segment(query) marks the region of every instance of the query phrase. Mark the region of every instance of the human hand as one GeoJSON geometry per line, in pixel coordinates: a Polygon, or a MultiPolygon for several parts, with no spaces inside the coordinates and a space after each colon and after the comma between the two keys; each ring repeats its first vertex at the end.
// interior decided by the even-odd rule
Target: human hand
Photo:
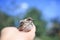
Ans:
{"type": "Polygon", "coordinates": [[[8,27],[4,28],[1,32],[1,40],[34,40],[35,34],[35,32],[36,30],[34,25],[32,29],[30,30],[32,31],[27,32],[19,31],[17,28],[13,27],[8,27]]]}

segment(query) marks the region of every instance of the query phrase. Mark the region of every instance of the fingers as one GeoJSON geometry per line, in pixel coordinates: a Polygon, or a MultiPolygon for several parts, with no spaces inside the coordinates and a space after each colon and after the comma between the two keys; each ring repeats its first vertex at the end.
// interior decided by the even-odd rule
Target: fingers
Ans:
{"type": "Polygon", "coordinates": [[[35,36],[36,28],[34,24],[31,30],[32,31],[26,32],[26,34],[27,38],[31,38],[29,39],[34,40],[35,36]]]}
{"type": "Polygon", "coordinates": [[[17,28],[13,27],[5,27],[7,28],[3,28],[1,32],[1,34],[9,33],[10,32],[14,31],[18,31],[17,28]]]}
{"type": "Polygon", "coordinates": [[[35,33],[36,32],[36,28],[34,24],[33,25],[33,26],[30,32],[31,33],[35,33]]]}
{"type": "Polygon", "coordinates": [[[36,31],[35,25],[34,24],[31,30],[32,31],[26,32],[22,32],[18,31],[18,29],[14,27],[8,27],[4,28],[1,32],[2,36],[1,34],[1,40],[7,40],[7,38],[11,37],[13,35],[17,35],[15,34],[19,35],[17,34],[22,35],[25,37],[29,38],[30,39],[34,39],[35,35],[35,31],[36,31]]]}
{"type": "Polygon", "coordinates": [[[7,27],[3,29],[2,28],[1,35],[1,40],[5,40],[10,37],[13,33],[17,32],[17,29],[14,27],[7,27]]]}
{"type": "Polygon", "coordinates": [[[35,36],[36,28],[34,24],[31,30],[32,31],[26,32],[27,36],[33,39],[35,38],[35,36]]]}

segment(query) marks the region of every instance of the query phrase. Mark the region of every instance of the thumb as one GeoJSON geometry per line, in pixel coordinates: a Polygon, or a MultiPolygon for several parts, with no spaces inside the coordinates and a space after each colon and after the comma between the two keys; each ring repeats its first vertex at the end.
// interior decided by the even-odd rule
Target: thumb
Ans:
{"type": "Polygon", "coordinates": [[[36,28],[34,24],[30,32],[35,33],[36,32],[36,28]]]}
{"type": "Polygon", "coordinates": [[[34,24],[33,25],[31,31],[27,32],[30,34],[35,34],[36,30],[36,28],[34,24]]]}
{"type": "Polygon", "coordinates": [[[35,37],[36,28],[34,24],[32,28],[31,30],[32,31],[30,31],[26,33],[27,35],[26,36],[31,39],[33,40],[35,37]]]}

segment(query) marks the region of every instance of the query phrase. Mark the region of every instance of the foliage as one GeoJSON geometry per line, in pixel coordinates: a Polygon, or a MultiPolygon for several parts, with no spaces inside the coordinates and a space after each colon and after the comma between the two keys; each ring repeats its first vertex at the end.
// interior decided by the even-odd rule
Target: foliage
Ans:
{"type": "MultiPolygon", "coordinates": [[[[42,12],[35,8],[32,8],[28,9],[28,10],[24,18],[31,17],[35,20],[33,21],[36,27],[36,36],[35,40],[59,40],[59,37],[57,36],[53,37],[55,38],[46,36],[45,32],[46,22],[45,21],[41,19],[42,15],[42,12]]],[[[0,30],[3,28],[7,26],[7,27],[10,26],[14,26],[14,19],[15,18],[15,20],[20,20],[20,19],[16,17],[17,18],[14,17],[14,18],[9,16],[7,16],[4,12],[0,12],[0,30]]],[[[59,26],[59,23],[56,21],[54,21],[55,19],[52,21],[54,22],[54,26],[59,26]]],[[[19,14],[19,16],[20,16],[20,15],[19,14]]],[[[50,31],[49,30],[49,32],[50,32],[50,31]]]]}
{"type": "Polygon", "coordinates": [[[41,20],[42,13],[38,10],[35,8],[30,8],[25,16],[25,18],[30,17],[32,17],[34,20],[34,24],[35,24],[37,29],[36,34],[38,36],[39,36],[43,33],[45,24],[44,25],[45,22],[41,20]]]}
{"type": "Polygon", "coordinates": [[[8,26],[13,26],[14,24],[13,18],[9,16],[7,16],[4,12],[0,12],[0,30],[5,27],[8,26]]]}

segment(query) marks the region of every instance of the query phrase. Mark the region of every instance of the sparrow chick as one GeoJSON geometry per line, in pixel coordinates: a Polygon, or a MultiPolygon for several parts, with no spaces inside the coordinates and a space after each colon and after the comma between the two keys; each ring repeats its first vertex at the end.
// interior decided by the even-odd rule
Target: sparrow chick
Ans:
{"type": "Polygon", "coordinates": [[[27,18],[23,20],[20,20],[20,24],[18,30],[19,28],[19,31],[29,32],[33,27],[33,19],[30,17],[27,18]]]}

